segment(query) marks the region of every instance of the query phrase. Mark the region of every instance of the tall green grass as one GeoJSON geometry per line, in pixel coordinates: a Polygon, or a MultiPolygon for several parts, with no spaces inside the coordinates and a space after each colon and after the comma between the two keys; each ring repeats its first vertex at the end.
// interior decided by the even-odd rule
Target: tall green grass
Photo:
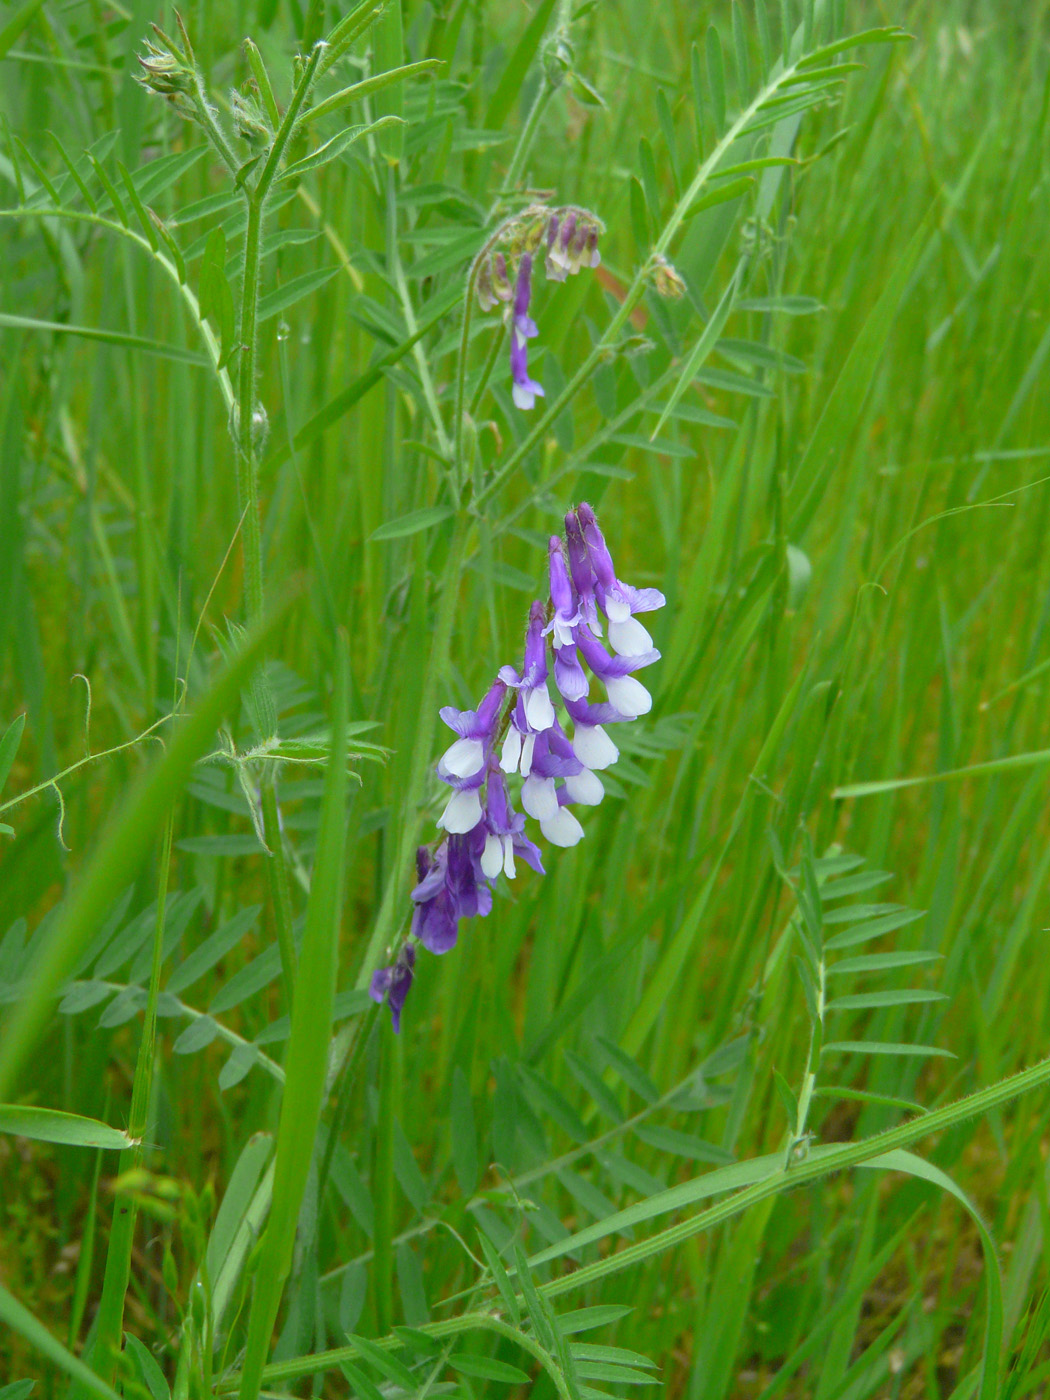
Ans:
{"type": "Polygon", "coordinates": [[[1042,1395],[1050,1376],[1046,1291],[1047,741],[1048,514],[1047,3],[638,5],[392,4],[360,10],[361,35],[326,73],[345,12],[323,3],[194,4],[181,13],[226,149],[135,81],[151,19],[173,32],[171,13],[43,2],[0,15],[0,824],[0,1363],[0,1397],[105,1395],[620,1395],[649,1379],[690,1400],[1042,1395]],[[413,846],[435,836],[440,705],[471,706],[520,647],[530,598],[545,594],[546,538],[581,498],[594,503],[623,577],[663,589],[652,714],[616,734],[624,753],[575,850],[545,852],[546,878],[524,872],[441,960],[421,953],[399,1038],[365,988],[407,926],[413,846]],[[498,220],[532,197],[592,208],[605,223],[601,270],[537,286],[535,367],[548,395],[528,416],[514,409],[495,318],[463,313],[470,261],[498,220]],[[234,88],[278,126],[299,92],[307,118],[275,147],[234,135],[234,88]],[[321,163],[310,157],[350,125],[381,124],[321,163]],[[653,250],[685,280],[680,300],[658,294],[653,250]],[[405,64],[409,73],[330,103],[334,93],[405,64]],[[806,56],[872,29],[867,43],[806,56]]]}

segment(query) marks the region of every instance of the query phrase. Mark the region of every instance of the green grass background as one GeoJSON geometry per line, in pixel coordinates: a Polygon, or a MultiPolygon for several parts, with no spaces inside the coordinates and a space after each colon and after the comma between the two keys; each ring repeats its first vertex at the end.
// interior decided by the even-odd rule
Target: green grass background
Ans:
{"type": "MultiPolygon", "coordinates": [[[[822,1081],[935,1107],[1044,1057],[1048,1026],[1046,762],[858,798],[834,797],[843,784],[936,773],[1047,749],[1050,467],[1047,98],[1050,7],[957,0],[844,5],[846,31],[899,22],[914,40],[863,50],[837,105],[805,114],[771,206],[762,181],[690,220],[670,253],[691,287],[682,303],[646,296],[622,345],[466,525],[466,567],[448,576],[457,516],[384,540],[374,532],[415,510],[451,504],[432,405],[450,422],[460,315],[452,305],[537,88],[529,42],[551,5],[404,5],[405,58],[443,57],[445,69],[403,86],[404,150],[397,174],[364,144],[289,190],[267,231],[295,231],[264,262],[264,294],[324,268],[332,277],[261,325],[260,395],[270,422],[260,473],[267,596],[291,602],[263,642],[285,736],[313,735],[332,720],[340,628],[347,634],[348,718],[390,757],[356,762],[344,813],[322,828],[323,771],[285,767],[278,782],[298,928],[324,830],[342,833],[338,992],[352,989],[387,888],[397,928],[407,915],[408,879],[392,887],[412,796],[441,743],[425,700],[469,706],[520,647],[529,600],[542,589],[546,537],[573,501],[594,502],[623,577],[664,589],[652,712],[622,735],[624,755],[578,849],[551,852],[545,880],[526,871],[441,961],[422,954],[401,1037],[349,996],[335,1006],[360,1022],[352,1080],[328,1098],[319,1143],[275,1343],[278,1361],[449,1315],[478,1278],[477,1226],[530,1252],[713,1165],[782,1149],[788,1128],[772,1071],[798,1088],[810,1033],[802,987],[781,940],[796,900],[775,865],[834,845],[892,876],[867,897],[927,912],[869,949],[939,953],[907,980],[947,999],[847,1013],[835,1039],[925,1043],[955,1057],[827,1056],[822,1081]],[[699,378],[650,444],[669,386],[639,400],[688,351],[747,250],[747,284],[699,378]],[[347,390],[444,304],[448,313],[346,406],[347,390]],[[443,600],[455,602],[448,649],[433,645],[443,600]],[[390,289],[399,262],[408,303],[390,289]]],[[[91,226],[25,216],[0,222],[0,720],[26,713],[25,734],[0,802],[131,739],[169,713],[182,679],[199,698],[227,619],[243,620],[235,459],[224,406],[176,289],[141,248],[91,226]]],[[[171,864],[156,840],[141,871],[109,870],[125,899],[111,933],[141,915],[140,938],[77,976],[110,989],[55,1011],[8,1097],[127,1125],[143,1021],[150,961],[151,906],[167,869],[162,989],[214,931],[240,919],[222,959],[160,1002],[124,1325],[171,1381],[217,1201],[251,1193],[277,1128],[287,1027],[265,862],[231,766],[212,762],[171,793],[171,864]],[[221,1029],[196,1048],[182,1036],[211,1008],[221,1029]]],[[[632,1309],[587,1338],[644,1354],[671,1396],[943,1397],[977,1394],[988,1283],[977,1227],[955,1200],[925,1182],[871,1171],[817,1181],[587,1288],[571,1303],[632,1309]]],[[[606,101],[592,106],[563,87],[545,108],[523,184],[595,210],[605,222],[603,273],[538,287],[539,372],[551,400],[589,350],[714,136],[705,32],[721,30],[733,114],[735,36],[758,74],[752,7],[607,1],[578,14],[572,62],[606,101]]],[[[73,156],[116,130],[109,171],[204,147],[202,137],[132,81],[151,6],[9,5],[0,18],[2,116],[54,182],[64,177],[52,132],[73,156]]],[[[119,1155],[0,1136],[0,1281],[78,1355],[91,1336],[113,1229],[119,1155]]],[[[1047,1100],[1043,1090],[919,1144],[980,1207],[1002,1259],[1006,1326],[999,1395],[1043,1395],[1047,1100]]],[[[53,787],[0,814],[15,830],[0,855],[0,969],[13,1007],[23,998],[20,918],[32,933],[86,870],[99,830],[157,749],[149,738],[79,767],[53,787]]],[[[247,72],[239,41],[252,33],[282,94],[310,10],[195,1],[182,11],[218,105],[247,72]]],[[[205,233],[237,212],[207,151],[151,202],[197,278],[205,233]]],[[[512,410],[502,356],[467,436],[481,471],[496,472],[533,422],[512,410]]],[[[815,1138],[843,1142],[899,1122],[904,1109],[835,1095],[815,1104],[815,1138]]],[[[14,1329],[0,1337],[0,1381],[36,1378],[40,1395],[68,1393],[60,1370],[14,1329]]],[[[514,1341],[479,1333],[467,1351],[527,1369],[538,1398],[555,1391],[514,1341]]],[[[243,1346],[251,1285],[235,1284],[214,1384],[243,1346]]],[[[482,1373],[440,1372],[437,1393],[512,1393],[482,1373]]],[[[333,1368],[272,1393],[345,1394],[333,1368]]],[[[10,144],[0,148],[0,204],[20,204],[10,144]]],[[[476,315],[468,375],[479,372],[493,333],[476,315]]],[[[241,750],[254,743],[248,711],[230,706],[228,730],[241,750]]],[[[441,793],[427,777],[422,818],[429,836],[441,793]]],[[[356,1393],[399,1382],[368,1367],[356,1393]]]]}

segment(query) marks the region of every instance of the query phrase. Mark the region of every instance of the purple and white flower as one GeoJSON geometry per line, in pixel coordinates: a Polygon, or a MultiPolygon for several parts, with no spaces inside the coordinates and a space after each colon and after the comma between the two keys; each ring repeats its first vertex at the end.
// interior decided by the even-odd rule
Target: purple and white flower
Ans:
{"type": "MultiPolygon", "coordinates": [[[[370,992],[376,1001],[388,1000],[396,1031],[415,970],[415,944],[441,955],[456,945],[460,919],[487,915],[493,907],[493,886],[498,877],[516,878],[518,858],[544,874],[541,852],[526,834],[526,814],[538,822],[542,834],[553,846],[572,847],[583,838],[583,828],[571,807],[599,805],[606,791],[598,773],[615,762],[620,753],[603,726],[627,721],[650,711],[653,699],[634,673],[660,658],[647,632],[633,616],[664,605],[657,589],[636,589],[617,579],[609,551],[590,507],[584,503],[565,517],[567,550],[559,536],[549,540],[550,604],[535,600],[530,609],[521,671],[506,665],[475,711],[444,707],[440,716],[457,737],[440,757],[437,774],[453,790],[437,823],[446,833],[433,848],[421,847],[417,853],[418,881],[411,895],[414,908],[409,939],[392,965],[373,974],[370,992]],[[555,682],[573,731],[570,739],[553,705],[549,688],[548,635],[553,653],[555,682]],[[605,686],[608,701],[591,701],[584,663],[605,686]],[[515,810],[506,777],[521,774],[520,801],[525,813],[515,810]],[[612,654],[600,641],[599,608],[606,618],[612,654]]],[[[560,224],[554,217],[548,227],[548,252],[562,252],[570,264],[588,250],[590,231],[571,210],[560,224]]],[[[528,338],[527,299],[515,294],[515,329],[528,338]]]]}
{"type": "Polygon", "coordinates": [[[415,905],[411,929],[412,936],[431,952],[442,955],[456,944],[459,913],[455,900],[448,886],[448,843],[443,841],[433,854],[426,846],[417,849],[417,872],[420,880],[410,895],[415,905]]]}
{"type": "Polygon", "coordinates": [[[579,649],[594,675],[603,682],[611,705],[625,718],[636,718],[649,712],[652,706],[652,698],[644,686],[634,677],[633,672],[657,661],[661,653],[652,649],[638,655],[610,655],[598,640],[581,630],[578,639],[579,649]]]}
{"type": "Polygon", "coordinates": [[[595,578],[577,512],[571,511],[564,516],[568,549],[570,573],[580,615],[593,634],[600,637],[602,633],[595,593],[595,578]]]}
{"type": "Polygon", "coordinates": [[[575,643],[576,628],[582,620],[580,610],[574,598],[560,537],[552,536],[549,543],[549,572],[550,594],[553,613],[550,621],[544,629],[544,635],[552,634],[555,657],[555,683],[560,694],[567,700],[580,700],[588,694],[588,682],[578,658],[575,643]]]}
{"type": "Polygon", "coordinates": [[[608,619],[610,644],[620,656],[638,657],[652,650],[652,639],[645,627],[634,619],[634,614],[653,611],[664,606],[666,600],[661,592],[654,588],[637,589],[616,579],[612,558],[591,507],[582,502],[577,514],[596,581],[595,588],[598,602],[608,619]]]}
{"type": "Polygon", "coordinates": [[[440,710],[442,720],[460,737],[445,751],[438,763],[438,773],[442,780],[455,789],[437,824],[451,833],[464,834],[472,830],[481,819],[482,810],[479,790],[484,781],[486,762],[493,745],[501,707],[506,691],[504,682],[497,679],[476,710],[460,711],[449,705],[440,710]]]}
{"type": "Polygon", "coordinates": [[[497,768],[490,772],[487,788],[488,799],[485,822],[487,833],[481,860],[482,868],[487,878],[495,879],[502,869],[509,879],[516,878],[515,857],[523,858],[538,874],[545,874],[540,849],[524,834],[525,817],[512,809],[503,775],[497,768]]]}
{"type": "Polygon", "coordinates": [[[584,834],[582,826],[566,804],[569,800],[566,790],[562,789],[558,796],[559,804],[553,814],[540,820],[540,828],[543,835],[551,844],[564,848],[569,848],[579,843],[584,834]]]}
{"type": "Polygon", "coordinates": [[[555,722],[555,714],[548,687],[547,651],[544,636],[545,611],[541,602],[537,601],[532,604],[526,640],[523,669],[520,674],[510,665],[502,667],[499,673],[500,680],[519,693],[502,749],[501,766],[506,773],[520,770],[526,776],[530,766],[535,736],[549,728],[555,722]]]}

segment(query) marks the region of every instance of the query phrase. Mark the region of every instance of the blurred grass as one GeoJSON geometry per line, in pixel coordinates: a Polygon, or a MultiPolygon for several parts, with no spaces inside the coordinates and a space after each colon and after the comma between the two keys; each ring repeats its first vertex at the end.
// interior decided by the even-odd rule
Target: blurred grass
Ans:
{"type": "MultiPolygon", "coordinates": [[[[448,654],[435,657],[438,701],[470,705],[518,646],[549,533],[572,500],[595,502],[623,576],[664,589],[653,714],[633,729],[582,846],[552,855],[545,881],[526,874],[445,960],[423,959],[395,1052],[384,1029],[361,1036],[324,1195],[312,1194],[276,1356],[297,1357],[393,1320],[417,1325],[476,1272],[452,1231],[521,1229],[529,1251],[703,1165],[627,1133],[520,1186],[536,1207],[522,1217],[495,1186],[570,1152],[579,1121],[594,1136],[645,1104],[603,1047],[625,1045],[664,1095],[718,1052],[687,1106],[661,1107],[655,1120],[743,1160],[782,1145],[785,1122],[770,1070],[800,1075],[809,1027],[791,963],[768,959],[791,911],[766,832],[795,860],[802,825],[821,851],[834,841],[894,878],[871,895],[928,911],[884,945],[944,955],[919,981],[950,999],[856,1016],[857,1033],[944,1047],[957,1060],[848,1060],[835,1082],[933,1106],[1045,1056],[1050,977],[1042,949],[1049,850],[1042,767],[840,802],[833,789],[872,778],[920,775],[1047,748],[1048,484],[1047,56],[1048,5],[936,2],[848,6],[848,24],[904,23],[914,42],[867,52],[838,109],[802,119],[794,169],[765,208],[763,187],[693,219],[673,256],[701,304],[644,303],[652,354],[615,357],[471,527],[448,654]],[[746,384],[709,374],[685,402],[734,426],[670,419],[651,449],[652,412],[592,445],[711,312],[745,248],[753,251],[747,297],[814,297],[813,315],[735,310],[708,370],[748,374],[746,384]],[[635,1019],[705,880],[712,886],[667,999],[635,1019]],[[783,735],[755,768],[783,701],[802,677],[783,735]],[[477,1189],[459,1158],[471,1130],[483,1173],[477,1189]],[[883,306],[886,347],[870,331],[883,306]]],[[[536,79],[516,73],[510,105],[495,99],[530,12],[505,3],[405,11],[406,57],[450,57],[442,78],[405,90],[405,151],[395,200],[379,162],[336,161],[273,214],[272,227],[312,230],[269,258],[270,288],[318,268],[336,270],[321,290],[264,323],[261,389],[271,423],[262,476],[267,586],[276,600],[302,575],[306,593],[270,650],[284,733],[315,734],[329,706],[338,625],[350,635],[349,714],[393,752],[386,766],[362,762],[348,808],[340,989],[351,988],[401,842],[436,618],[455,522],[404,538],[371,540],[381,524],[445,500],[419,363],[449,403],[457,319],[449,314],[320,433],[303,429],[411,332],[382,275],[394,226],[418,316],[460,278],[467,253],[440,267],[450,236],[477,229],[499,187],[536,79]],[[486,134],[504,106],[502,142],[486,134]]],[[[222,398],[195,364],[0,321],[0,721],[27,711],[26,735],[1,802],[97,750],[125,742],[164,712],[202,607],[201,657],[242,602],[236,502],[233,453],[222,398]]],[[[980,1355],[984,1296],[977,1231],[927,1184],[862,1173],[783,1197],[578,1301],[634,1305],[602,1338],[656,1359],[673,1396],[962,1396],[980,1355]],[[819,1345],[775,1377],[821,1325],[819,1345]]],[[[561,95],[549,107],[525,179],[602,214],[604,276],[539,290],[540,373],[551,397],[586,352],[640,259],[628,189],[651,157],[664,216],[695,153],[690,48],[715,21],[732,51],[731,6],[648,6],[625,0],[589,10],[573,28],[580,65],[608,107],[561,95]]],[[[54,179],[61,173],[47,130],[75,154],[119,125],[117,152],[130,168],[199,139],[149,103],[130,75],[150,10],[81,13],[41,5],[2,60],[4,116],[54,179]]],[[[156,340],[180,354],[202,348],[179,300],[138,248],[72,224],[4,223],[0,300],[5,313],[156,340]]],[[[154,1174],[221,1197],[249,1135],[278,1127],[272,1075],[223,1035],[190,1055],[169,1050],[190,1021],[166,1006],[145,1159],[154,1174]]],[[[1017,1352],[1044,1287],[1046,1102],[1036,1098],[944,1134],[929,1154],[980,1206],[1002,1252],[1008,1345],[1017,1352]]],[[[0,1138],[0,1275],[55,1336],[66,1337],[90,1185],[82,1153],[0,1138]]],[[[2,815],[18,832],[0,857],[1,923],[38,925],[79,871],[97,825],[123,798],[145,755],[129,750],[78,771],[65,786],[64,852],[49,791],[2,815]]],[[[172,963],[266,894],[262,856],[230,768],[201,768],[179,811],[170,889],[201,893],[172,963]]],[[[60,1018],[21,1089],[36,1102],[120,1124],[129,1107],[139,1021],[100,1026],[97,1007],[60,1018]]],[[[202,1254],[185,1205],[139,1234],[125,1322],[174,1376],[175,1329],[202,1254]]],[[[235,45],[251,31],[285,90],[299,23],[282,5],[267,28],[252,8],[198,3],[184,13],[218,97],[244,73],[235,45]]],[[[211,226],[189,207],[223,187],[207,155],[152,204],[186,249],[211,226]]],[[[305,881],[319,824],[320,778],[286,770],[280,788],[288,839],[305,881]]],[[[478,414],[478,452],[492,469],[530,426],[509,409],[502,359],[478,414]]],[[[201,1012],[273,939],[269,913],[179,997],[201,1012]]],[[[832,1141],[876,1131],[899,1113],[846,1098],[817,1105],[815,1131],[832,1141]]],[[[287,1011],[272,980],[215,1018],[248,1043],[287,1011]]],[[[89,1267],[84,1342],[100,1289],[115,1160],[103,1159],[100,1239],[89,1267]]],[[[0,1374],[51,1377],[39,1356],[0,1338],[0,1374]]],[[[1016,1391],[1038,1395],[1046,1349],[1039,1338],[1016,1391]]],[[[147,908],[157,883],[150,871],[133,888],[128,918],[147,908]]],[[[4,206],[16,203],[6,148],[0,154],[4,206]]]]}

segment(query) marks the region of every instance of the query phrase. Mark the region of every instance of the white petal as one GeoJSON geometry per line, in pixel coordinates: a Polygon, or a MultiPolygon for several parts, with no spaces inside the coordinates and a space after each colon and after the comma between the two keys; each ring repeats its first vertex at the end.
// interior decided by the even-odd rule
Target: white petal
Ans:
{"type": "Polygon", "coordinates": [[[520,732],[512,725],[508,731],[502,747],[500,765],[501,769],[508,774],[516,771],[522,750],[522,740],[520,732]]]}
{"type": "Polygon", "coordinates": [[[515,406],[523,410],[530,410],[534,407],[535,399],[535,393],[515,383],[512,389],[512,396],[515,406]]]}
{"type": "Polygon", "coordinates": [[[513,843],[513,839],[509,836],[504,836],[501,838],[503,846],[503,868],[505,873],[509,879],[515,878],[516,872],[513,843]]]}
{"type": "Polygon", "coordinates": [[[588,769],[603,769],[614,763],[619,756],[619,749],[601,726],[576,725],[572,742],[574,751],[579,759],[588,769]]]}
{"type": "Polygon", "coordinates": [[[520,769],[522,776],[527,778],[531,772],[533,755],[537,736],[532,733],[525,735],[522,744],[520,769]]]}
{"type": "Polygon", "coordinates": [[[485,845],[481,857],[481,867],[486,877],[493,879],[499,874],[503,863],[503,852],[501,838],[495,834],[489,833],[486,837],[485,845]]]}
{"type": "Polygon", "coordinates": [[[572,847],[580,841],[584,834],[582,826],[567,807],[559,807],[555,815],[540,822],[541,831],[545,838],[553,844],[562,847],[572,847]]]}
{"type": "Polygon", "coordinates": [[[652,639],[646,628],[633,617],[629,616],[625,621],[615,621],[610,619],[609,628],[609,641],[614,651],[621,656],[631,657],[640,656],[653,649],[652,639]]]}
{"type": "Polygon", "coordinates": [[[605,592],[604,603],[604,610],[611,624],[626,621],[631,615],[630,605],[617,590],[610,589],[605,592]]]}
{"type": "Polygon", "coordinates": [[[604,787],[599,777],[590,770],[586,768],[580,773],[566,777],[565,784],[568,794],[572,801],[584,805],[596,806],[600,803],[604,795],[604,787]]]}
{"type": "Polygon", "coordinates": [[[482,811],[479,791],[476,788],[453,792],[437,824],[452,834],[464,834],[472,830],[481,819],[482,811]]]}
{"type": "Polygon", "coordinates": [[[555,714],[549,695],[546,681],[527,692],[524,699],[524,710],[526,719],[533,730],[540,732],[550,728],[555,723],[555,714]]]}
{"type": "Polygon", "coordinates": [[[484,759],[484,746],[481,740],[473,738],[460,738],[448,748],[439,762],[444,772],[460,778],[470,778],[481,769],[484,759]]]}
{"type": "Polygon", "coordinates": [[[644,686],[631,675],[607,680],[606,687],[609,700],[619,712],[630,718],[634,718],[648,713],[652,706],[652,698],[644,686]]]}
{"type": "Polygon", "coordinates": [[[529,815],[541,821],[554,816],[559,811],[554,778],[541,778],[531,774],[523,783],[521,795],[522,806],[529,815]]]}

